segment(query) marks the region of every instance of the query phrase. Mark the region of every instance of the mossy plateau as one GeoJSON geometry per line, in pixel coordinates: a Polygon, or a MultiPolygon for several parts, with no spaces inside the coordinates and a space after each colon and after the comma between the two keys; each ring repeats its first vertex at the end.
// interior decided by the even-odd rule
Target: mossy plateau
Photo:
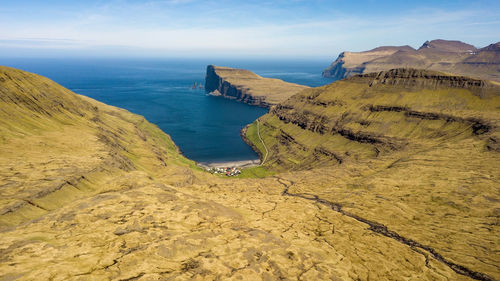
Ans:
{"type": "Polygon", "coordinates": [[[308,88],[307,86],[291,83],[278,79],[262,77],[248,70],[208,65],[207,70],[205,84],[206,91],[219,94],[227,98],[235,99],[246,103],[263,107],[268,107],[279,103],[283,101],[304,89],[308,88]]]}

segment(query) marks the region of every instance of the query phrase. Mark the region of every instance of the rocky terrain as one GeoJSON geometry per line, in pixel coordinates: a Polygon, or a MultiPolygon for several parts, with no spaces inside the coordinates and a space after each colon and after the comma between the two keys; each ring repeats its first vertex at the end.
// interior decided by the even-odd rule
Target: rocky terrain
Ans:
{"type": "Polygon", "coordinates": [[[238,69],[208,65],[207,70],[205,84],[205,88],[207,92],[211,92],[215,95],[221,95],[227,98],[235,99],[249,104],[264,107],[269,107],[283,101],[302,90],[309,87],[301,85],[285,82],[279,79],[267,78],[262,77],[250,71],[242,69],[238,69]]]}
{"type": "MultiPolygon", "coordinates": [[[[486,81],[416,71],[400,70],[353,78],[316,89],[308,89],[273,109],[260,120],[260,135],[271,152],[263,168],[269,172],[265,178],[224,178],[202,171],[191,161],[183,157],[167,135],[141,117],[76,94],[43,77],[11,68],[0,67],[0,280],[500,280],[498,245],[500,199],[498,187],[498,131],[499,93],[496,85],[486,81]],[[306,154],[319,155],[319,165],[311,163],[306,154]],[[321,118],[310,116],[311,109],[321,118]]],[[[247,140],[255,142],[255,124],[247,129],[247,140]]]]}
{"type": "Polygon", "coordinates": [[[328,68],[323,71],[323,76],[338,79],[342,79],[353,75],[387,70],[395,68],[406,67],[410,67],[422,69],[434,70],[463,75],[500,82],[500,42],[488,46],[480,49],[468,44],[459,41],[437,40],[425,42],[417,51],[409,46],[391,47],[381,47],[371,50],[363,52],[343,52],[339,56],[328,68]]]}

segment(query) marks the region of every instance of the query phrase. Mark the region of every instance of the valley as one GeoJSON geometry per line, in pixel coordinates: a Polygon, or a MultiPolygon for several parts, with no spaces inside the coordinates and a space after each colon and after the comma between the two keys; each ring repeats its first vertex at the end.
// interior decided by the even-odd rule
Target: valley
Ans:
{"type": "Polygon", "coordinates": [[[263,162],[256,172],[232,178],[222,177],[205,172],[181,154],[168,135],[142,117],[74,93],[44,77],[11,68],[0,67],[0,123],[0,182],[2,197],[0,220],[0,276],[5,280],[90,280],[101,279],[124,280],[237,280],[241,279],[286,280],[498,280],[498,186],[498,146],[499,96],[498,85],[492,82],[434,72],[402,69],[357,76],[322,87],[305,89],[283,102],[270,106],[270,111],[245,130],[246,139],[259,151],[263,162]]]}

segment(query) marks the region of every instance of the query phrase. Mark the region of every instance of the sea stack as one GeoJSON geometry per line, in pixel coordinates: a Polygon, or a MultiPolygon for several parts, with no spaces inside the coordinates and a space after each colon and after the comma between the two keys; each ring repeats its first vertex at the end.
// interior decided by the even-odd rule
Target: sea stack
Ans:
{"type": "Polygon", "coordinates": [[[212,95],[220,95],[227,98],[233,99],[253,105],[264,107],[269,107],[279,103],[299,92],[310,87],[292,83],[289,83],[279,79],[269,78],[262,77],[248,70],[210,65],[207,68],[205,83],[205,90],[210,93],[215,93],[212,95]]]}

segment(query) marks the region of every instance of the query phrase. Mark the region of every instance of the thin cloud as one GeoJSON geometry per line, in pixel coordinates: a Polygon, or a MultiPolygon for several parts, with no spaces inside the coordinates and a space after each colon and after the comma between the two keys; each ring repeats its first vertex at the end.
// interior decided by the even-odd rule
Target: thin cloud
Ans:
{"type": "Polygon", "coordinates": [[[0,39],[0,47],[13,48],[22,48],[45,49],[69,49],[82,48],[82,43],[83,42],[71,39],[55,38],[21,38],[17,39],[0,39]]]}
{"type": "Polygon", "coordinates": [[[0,30],[0,46],[23,45],[32,48],[46,48],[50,46],[57,48],[109,49],[115,46],[123,49],[138,50],[150,50],[181,53],[186,51],[202,53],[216,52],[249,53],[276,55],[306,55],[312,53],[323,56],[330,56],[344,50],[364,50],[381,45],[404,45],[409,44],[417,47],[426,40],[444,37],[461,40],[478,45],[486,45],[498,39],[493,38],[500,26],[499,21],[487,17],[488,13],[481,10],[467,9],[448,11],[430,8],[408,10],[390,15],[366,15],[343,13],[339,10],[327,15],[319,12],[317,17],[292,17],[289,13],[282,17],[281,10],[266,10],[277,5],[274,3],[260,4],[266,8],[257,8],[255,3],[240,5],[240,9],[232,13],[230,8],[216,2],[200,2],[188,0],[159,0],[146,2],[124,1],[114,1],[92,7],[86,10],[78,11],[69,18],[57,19],[50,21],[33,22],[6,20],[0,21],[4,28],[0,30]],[[194,5],[194,10],[176,7],[184,5],[194,5]],[[281,18],[267,16],[273,13],[281,18]],[[256,12],[266,12],[265,17],[256,12]]]}

